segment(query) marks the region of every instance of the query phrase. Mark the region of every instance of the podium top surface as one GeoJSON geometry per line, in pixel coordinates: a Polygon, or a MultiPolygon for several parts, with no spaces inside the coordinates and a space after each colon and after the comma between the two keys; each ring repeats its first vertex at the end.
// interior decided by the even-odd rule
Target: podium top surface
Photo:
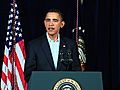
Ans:
{"type": "MultiPolygon", "coordinates": [[[[53,90],[53,89],[57,83],[61,83],[62,86],[64,81],[65,82],[64,80],[69,79],[77,82],[79,85],[81,89],[79,90],[103,90],[102,79],[102,73],[100,72],[87,72],[71,71],[73,72],[65,71],[33,71],[28,85],[28,90],[53,90]]],[[[63,90],[61,89],[57,88],[59,89],[54,89],[57,90],[63,90]]],[[[72,89],[75,90],[77,89],[72,89]]],[[[58,84],[57,86],[59,86],[58,84]]]]}

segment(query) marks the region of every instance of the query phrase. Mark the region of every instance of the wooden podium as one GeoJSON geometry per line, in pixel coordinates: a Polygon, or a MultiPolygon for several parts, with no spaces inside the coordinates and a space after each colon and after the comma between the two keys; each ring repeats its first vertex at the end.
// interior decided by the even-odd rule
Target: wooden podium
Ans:
{"type": "Polygon", "coordinates": [[[29,82],[28,85],[28,90],[103,90],[102,77],[102,73],[100,72],[82,72],[74,71],[76,72],[60,71],[33,71],[29,82]]]}

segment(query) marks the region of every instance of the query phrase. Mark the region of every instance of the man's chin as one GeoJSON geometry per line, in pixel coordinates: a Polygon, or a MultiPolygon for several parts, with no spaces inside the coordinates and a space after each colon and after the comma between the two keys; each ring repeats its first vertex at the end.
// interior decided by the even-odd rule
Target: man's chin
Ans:
{"type": "Polygon", "coordinates": [[[49,34],[47,35],[54,36],[54,33],[47,33],[49,34]]]}

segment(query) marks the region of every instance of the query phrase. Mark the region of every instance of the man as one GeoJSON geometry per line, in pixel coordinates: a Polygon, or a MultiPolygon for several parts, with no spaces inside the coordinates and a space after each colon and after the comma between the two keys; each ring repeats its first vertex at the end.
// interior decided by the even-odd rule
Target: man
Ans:
{"type": "Polygon", "coordinates": [[[62,37],[60,34],[60,28],[63,28],[65,24],[62,13],[60,11],[52,9],[53,10],[49,10],[44,20],[44,24],[47,32],[46,33],[46,34],[36,39],[31,41],[28,45],[27,52],[27,58],[25,66],[25,77],[26,81],[28,81],[33,70],[34,71],[68,71],[79,71],[80,69],[80,62],[78,56],[78,52],[76,43],[72,40],[67,38],[62,37]]]}

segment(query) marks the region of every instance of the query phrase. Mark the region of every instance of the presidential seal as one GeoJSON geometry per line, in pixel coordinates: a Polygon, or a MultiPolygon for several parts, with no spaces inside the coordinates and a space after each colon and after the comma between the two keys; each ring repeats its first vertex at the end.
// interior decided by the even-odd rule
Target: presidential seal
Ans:
{"type": "Polygon", "coordinates": [[[60,80],[54,85],[53,90],[81,90],[81,88],[79,84],[74,80],[69,78],[64,78],[60,80]]]}

